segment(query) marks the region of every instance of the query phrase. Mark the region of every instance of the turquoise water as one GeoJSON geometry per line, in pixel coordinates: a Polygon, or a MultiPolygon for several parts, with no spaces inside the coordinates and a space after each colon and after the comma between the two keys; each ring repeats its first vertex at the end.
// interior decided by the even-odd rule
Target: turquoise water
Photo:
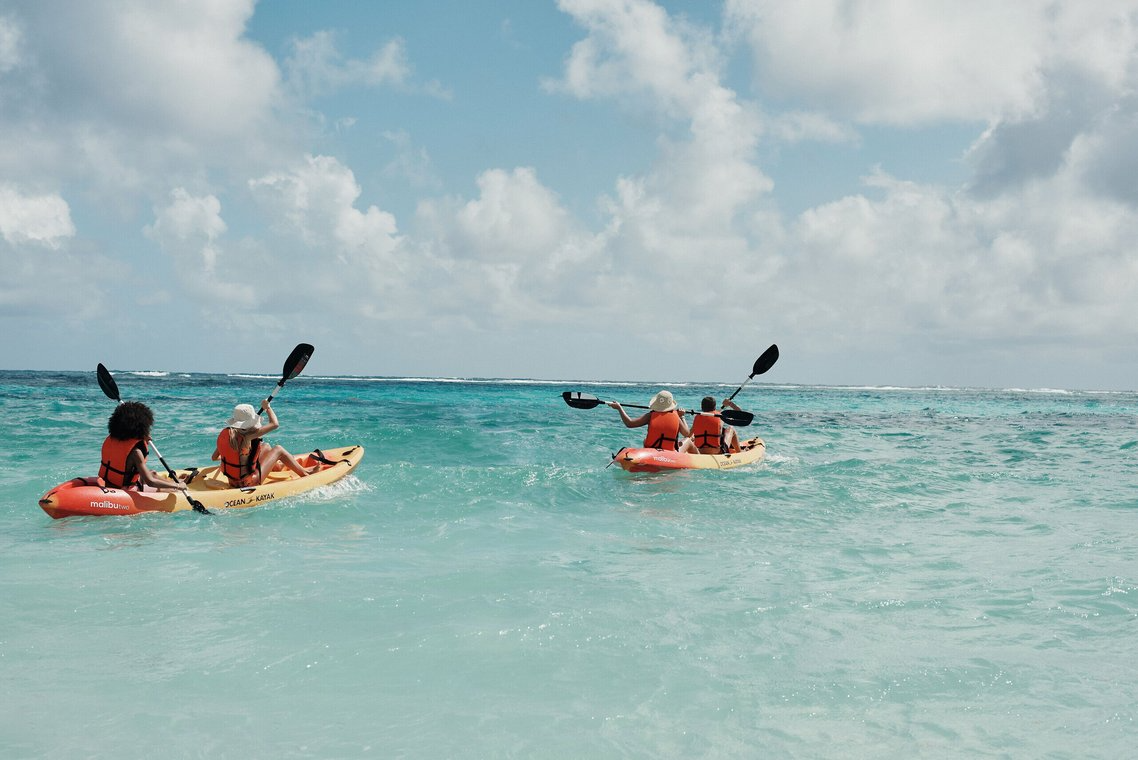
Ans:
{"type": "MultiPolygon", "coordinates": [[[[769,446],[766,462],[734,471],[631,475],[607,465],[610,452],[637,440],[610,409],[572,410],[559,399],[563,389],[645,404],[657,385],[297,378],[275,403],[284,426],[272,439],[295,451],[360,442],[368,452],[355,477],[312,494],[262,508],[217,513],[50,520],[35,503],[47,488],[76,474],[92,474],[111,408],[91,373],[0,373],[0,411],[8,426],[9,447],[0,455],[0,757],[543,757],[986,757],[1115,758],[1132,756],[1138,737],[1138,541],[1138,394],[749,386],[739,398],[769,446]]],[[[274,377],[142,375],[118,371],[122,397],[148,402],[156,411],[155,440],[174,466],[205,463],[230,406],[267,396],[274,377]]],[[[685,407],[734,386],[671,385],[685,407]]]]}

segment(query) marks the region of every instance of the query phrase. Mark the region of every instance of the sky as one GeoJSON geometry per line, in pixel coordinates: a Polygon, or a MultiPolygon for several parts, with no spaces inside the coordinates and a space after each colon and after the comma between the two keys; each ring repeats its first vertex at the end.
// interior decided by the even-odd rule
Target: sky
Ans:
{"type": "Polygon", "coordinates": [[[0,369],[117,369],[274,373],[299,341],[316,345],[309,371],[326,375],[742,382],[765,347],[778,343],[782,358],[762,380],[781,383],[1128,390],[1138,382],[1138,0],[705,1],[595,0],[264,0],[87,0],[0,0],[0,369]]]}

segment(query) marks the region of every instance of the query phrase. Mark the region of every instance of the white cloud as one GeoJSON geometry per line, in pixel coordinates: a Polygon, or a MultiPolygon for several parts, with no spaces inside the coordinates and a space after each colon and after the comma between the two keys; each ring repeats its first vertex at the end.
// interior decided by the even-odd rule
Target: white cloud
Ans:
{"type": "Polygon", "coordinates": [[[206,173],[244,172],[287,148],[290,131],[280,119],[282,102],[277,66],[264,49],[244,38],[245,25],[253,11],[253,0],[209,0],[188,4],[156,4],[140,0],[78,2],[45,0],[13,7],[4,28],[19,28],[20,63],[0,79],[0,173],[21,182],[73,183],[83,187],[103,205],[99,212],[129,217],[166,192],[170,184],[198,183],[206,173]]]}
{"type": "Polygon", "coordinates": [[[988,2],[984,0],[927,3],[843,2],[839,0],[810,0],[789,4],[772,0],[727,0],[725,24],[741,27],[754,53],[756,78],[771,95],[794,98],[862,122],[908,125],[949,119],[971,121],[1019,120],[1036,113],[1046,92],[1048,72],[1055,67],[1074,66],[1116,86],[1126,78],[1135,42],[1135,3],[988,2]]]}
{"type": "Polygon", "coordinates": [[[305,97],[330,94],[334,90],[348,86],[372,87],[386,85],[401,86],[406,83],[411,72],[403,40],[396,38],[385,43],[369,59],[346,59],[336,46],[334,32],[319,31],[307,38],[293,40],[291,53],[284,65],[290,87],[305,97]]]}
{"type": "Polygon", "coordinates": [[[490,170],[482,174],[477,181],[480,197],[467,203],[458,211],[455,225],[459,238],[455,247],[460,251],[477,252],[479,258],[496,259],[522,259],[547,255],[556,249],[568,230],[568,216],[551,190],[540,184],[532,168],[519,168],[510,173],[500,170],[490,170]]]}
{"type": "Polygon", "coordinates": [[[25,6],[28,34],[34,37],[35,64],[45,83],[46,107],[81,120],[105,123],[134,134],[142,129],[157,130],[180,139],[232,139],[263,127],[274,100],[278,74],[272,59],[258,46],[242,38],[245,26],[254,9],[253,0],[206,0],[189,4],[156,4],[140,0],[73,3],[49,0],[25,6]]]}
{"type": "Polygon", "coordinates": [[[351,170],[334,158],[326,156],[307,156],[303,162],[286,171],[270,174],[249,182],[249,188],[265,210],[291,231],[299,234],[308,246],[332,244],[331,252],[370,265],[377,261],[389,262],[399,242],[395,217],[373,205],[362,212],[354,207],[362,191],[351,170]]]}
{"type": "Polygon", "coordinates": [[[661,140],[661,158],[650,174],[629,181],[640,189],[634,193],[620,191],[620,200],[608,208],[627,211],[630,222],[650,216],[650,223],[684,234],[698,229],[723,230],[739,212],[771,189],[771,183],[754,162],[754,153],[763,128],[758,112],[718,80],[719,61],[710,36],[668,17],[661,8],[644,0],[562,0],[559,5],[590,32],[586,38],[573,46],[562,87],[578,97],[646,98],[660,113],[688,126],[687,140],[661,140]]]}
{"type": "Polygon", "coordinates": [[[8,244],[36,243],[51,248],[58,249],[66,239],[73,237],[76,231],[71,219],[69,204],[57,194],[24,195],[10,185],[0,184],[0,235],[8,244]]]}
{"type": "Polygon", "coordinates": [[[218,241],[227,230],[227,226],[221,217],[221,204],[214,195],[193,196],[183,188],[176,188],[171,194],[171,201],[166,207],[156,210],[156,218],[153,224],[145,228],[146,235],[179,260],[184,270],[211,279],[215,277],[219,252],[218,241]]]}
{"type": "Polygon", "coordinates": [[[623,325],[643,336],[688,345],[734,319],[761,325],[823,355],[871,342],[907,348],[985,342],[1009,351],[1024,342],[1056,346],[1079,337],[1104,342],[1132,340],[1138,333],[1131,304],[1138,300],[1138,266],[1127,254],[1138,231],[1133,184],[1135,110],[1126,94],[1134,44],[1130,21],[1097,5],[1088,24],[1077,6],[1004,5],[928,6],[817,3],[793,5],[730,1],[724,23],[746,23],[749,37],[766,67],[758,75],[768,85],[806,93],[812,109],[766,119],[718,80],[713,57],[702,52],[703,37],[688,35],[659,9],[635,2],[565,1],[560,5],[589,31],[567,59],[561,91],[588,98],[635,96],[690,128],[690,139],[661,138],[658,163],[643,176],[621,178],[604,206],[610,223],[595,241],[608,276],[594,283],[603,302],[623,304],[623,325]],[[824,204],[785,221],[764,201],[767,185],[751,149],[763,136],[789,143],[802,138],[857,142],[858,137],[840,121],[848,118],[897,124],[938,124],[951,119],[991,120],[993,125],[971,152],[977,179],[966,189],[910,182],[878,172],[866,178],[867,192],[824,204]],[[656,318],[663,303],[683,328],[670,331],[656,318]]]}
{"type": "Polygon", "coordinates": [[[420,266],[425,267],[423,281],[431,283],[423,294],[450,318],[460,313],[485,326],[507,320],[514,326],[552,321],[576,313],[583,305],[595,303],[591,275],[596,266],[594,242],[577,225],[552,191],[541,184],[532,168],[522,167],[509,171],[492,168],[478,177],[479,196],[469,201],[453,198],[421,202],[416,219],[417,244],[421,250],[420,266]]]}
{"type": "Polygon", "coordinates": [[[1138,230],[1135,210],[1089,198],[1067,174],[983,201],[938,187],[907,182],[878,173],[867,178],[868,192],[824,204],[799,216],[777,246],[786,252],[782,268],[764,292],[764,301],[780,333],[818,354],[839,354],[853,346],[885,346],[888,352],[908,351],[925,356],[943,346],[971,345],[976,363],[985,362],[985,346],[1002,356],[1023,351],[1025,346],[1060,346],[1077,342],[1124,346],[1138,337],[1132,305],[1138,297],[1138,261],[1127,253],[1138,230]]]}
{"type": "MultiPolygon", "coordinates": [[[[56,193],[28,194],[7,183],[0,183],[0,316],[32,319],[50,317],[53,321],[70,326],[102,315],[104,287],[111,268],[105,258],[88,250],[74,250],[76,231],[67,201],[56,193]]],[[[19,332],[10,324],[5,331],[10,336],[19,332]]]]}

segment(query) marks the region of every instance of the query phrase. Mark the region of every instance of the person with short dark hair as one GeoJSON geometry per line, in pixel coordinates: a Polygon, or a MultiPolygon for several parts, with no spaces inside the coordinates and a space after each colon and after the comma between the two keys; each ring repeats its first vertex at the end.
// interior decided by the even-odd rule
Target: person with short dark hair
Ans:
{"type": "Polygon", "coordinates": [[[108,420],[108,435],[102,446],[99,476],[109,487],[141,490],[145,487],[163,491],[175,490],[186,491],[187,485],[176,480],[170,480],[149,469],[146,465],[149,450],[148,443],[154,418],[151,410],[143,403],[132,401],[120,403],[108,420]]]}
{"type": "MultiPolygon", "coordinates": [[[[716,408],[715,397],[703,397],[701,404],[701,411],[695,418],[691,426],[691,435],[683,443],[679,451],[686,453],[719,454],[740,452],[740,447],[737,432],[723,422],[721,414],[716,408]]],[[[741,411],[737,405],[729,399],[724,399],[723,408],[730,408],[741,411]]]]}

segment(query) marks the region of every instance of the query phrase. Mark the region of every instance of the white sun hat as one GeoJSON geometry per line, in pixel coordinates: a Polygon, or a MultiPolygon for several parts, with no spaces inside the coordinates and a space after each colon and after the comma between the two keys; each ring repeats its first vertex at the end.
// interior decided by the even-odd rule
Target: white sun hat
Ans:
{"type": "Polygon", "coordinates": [[[257,426],[257,415],[252,405],[248,404],[239,404],[234,407],[233,414],[226,424],[229,427],[241,430],[253,428],[257,426]]]}
{"type": "Polygon", "coordinates": [[[652,411],[661,412],[667,412],[676,409],[677,405],[671,393],[665,389],[656,394],[650,402],[649,406],[652,411]]]}

